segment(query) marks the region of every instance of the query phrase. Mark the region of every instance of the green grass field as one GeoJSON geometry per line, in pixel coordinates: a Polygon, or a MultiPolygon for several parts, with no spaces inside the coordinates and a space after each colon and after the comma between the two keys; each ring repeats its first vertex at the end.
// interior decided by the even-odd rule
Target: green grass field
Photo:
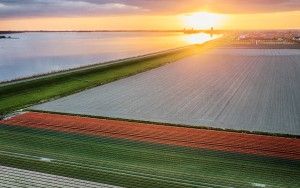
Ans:
{"type": "Polygon", "coordinates": [[[256,156],[212,151],[171,146],[137,142],[125,140],[99,137],[86,136],[75,134],[69,134],[43,130],[0,125],[0,165],[9,166],[81,179],[121,186],[130,187],[233,187],[300,187],[300,161],[294,161],[256,156]],[[49,160],[40,160],[44,158],[49,160]]]}
{"type": "Polygon", "coordinates": [[[18,109],[20,109],[36,103],[47,101],[47,100],[64,96],[90,88],[110,82],[132,75],[149,70],[194,54],[205,48],[203,47],[209,45],[195,45],[166,52],[137,58],[131,58],[112,64],[105,66],[98,66],[100,65],[91,66],[87,69],[85,68],[74,71],[67,71],[59,74],[55,74],[44,77],[36,77],[35,79],[31,79],[27,81],[17,82],[14,84],[0,84],[0,115],[6,114],[18,109]]]}

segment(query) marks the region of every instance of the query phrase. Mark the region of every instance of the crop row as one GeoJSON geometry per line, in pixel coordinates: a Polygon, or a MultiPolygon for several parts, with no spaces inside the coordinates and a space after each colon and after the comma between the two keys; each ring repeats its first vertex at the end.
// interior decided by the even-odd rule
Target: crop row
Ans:
{"type": "Polygon", "coordinates": [[[52,114],[30,112],[15,117],[8,120],[3,121],[3,124],[24,126],[34,128],[40,128],[59,131],[75,133],[80,133],[89,135],[128,139],[163,144],[182,146],[231,152],[243,153],[277,157],[283,158],[300,160],[300,140],[296,139],[270,136],[248,134],[229,132],[199,129],[176,127],[129,122],[80,117],[52,114]]]}
{"type": "MultiPolygon", "coordinates": [[[[153,187],[153,178],[159,184],[165,183],[179,187],[185,185],[184,182],[188,182],[192,181],[194,186],[212,182],[216,183],[221,181],[223,185],[228,185],[233,183],[238,184],[230,179],[217,181],[219,177],[210,178],[209,176],[203,177],[204,172],[198,174],[201,168],[192,170],[187,168],[185,173],[175,168],[169,169],[170,162],[167,162],[165,154],[159,153],[155,156],[148,156],[150,153],[144,153],[143,148],[138,151],[134,151],[128,146],[124,149],[109,146],[106,142],[101,142],[101,146],[92,144],[86,140],[80,140],[85,142],[84,147],[80,146],[75,139],[76,143],[65,142],[65,139],[51,140],[38,140],[46,142],[45,144],[39,143],[39,147],[44,149],[36,149],[30,152],[30,147],[24,147],[19,149],[15,148],[11,148],[15,153],[23,152],[30,156],[35,155],[46,156],[52,159],[52,163],[46,163],[38,160],[38,156],[32,159],[18,156],[14,153],[5,158],[1,158],[1,162],[15,165],[21,168],[34,168],[31,170],[46,171],[50,171],[50,173],[69,176],[71,175],[80,178],[114,184],[129,185],[137,187],[146,187],[146,184],[151,184],[153,187]],[[164,170],[159,165],[163,160],[164,170]],[[117,159],[120,163],[115,164],[113,161],[117,159]],[[91,158],[90,155],[95,155],[96,159],[91,158]],[[66,153],[72,153],[72,156],[66,155],[66,153]],[[84,153],[85,158],[79,158],[84,153]],[[192,171],[199,171],[193,175],[192,171]],[[110,160],[106,159],[109,155],[110,160]],[[126,160],[123,159],[125,154],[126,160]],[[27,165],[32,163],[35,165],[27,165]],[[132,161],[130,164],[128,160],[132,161]],[[100,149],[98,152],[96,149],[100,149]],[[74,174],[79,172],[79,174],[74,174]]],[[[181,162],[180,167],[188,167],[191,162],[198,166],[202,162],[195,163],[196,161],[188,157],[186,161],[182,161],[173,155],[171,163],[181,162]]],[[[21,138],[16,134],[6,134],[13,140],[24,143],[28,142],[26,138],[36,142],[37,141],[34,137],[21,138]]],[[[217,169],[218,167],[210,163],[205,164],[210,167],[206,167],[205,171],[210,172],[209,168],[217,169]]],[[[224,165],[224,168],[230,168],[226,165],[224,165]]],[[[240,174],[246,174],[242,170],[240,174]]],[[[29,132],[25,134],[32,134],[29,132]]]]}
{"type": "Polygon", "coordinates": [[[0,163],[3,165],[43,172],[103,183],[128,187],[224,187],[232,186],[247,187],[253,182],[261,183],[272,186],[286,186],[295,187],[299,186],[299,162],[295,161],[256,157],[252,155],[240,155],[229,153],[209,151],[145,143],[132,141],[128,140],[86,136],[78,134],[63,133],[41,129],[36,129],[18,126],[6,126],[2,125],[0,133],[0,163]]]}

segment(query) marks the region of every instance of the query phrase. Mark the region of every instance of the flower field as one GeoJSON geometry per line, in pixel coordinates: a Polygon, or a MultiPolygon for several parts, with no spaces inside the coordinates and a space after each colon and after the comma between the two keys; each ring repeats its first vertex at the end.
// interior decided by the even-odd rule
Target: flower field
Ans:
{"type": "MultiPolygon", "coordinates": [[[[269,136],[210,130],[149,124],[63,115],[32,112],[28,112],[2,121],[0,123],[0,165],[13,168],[30,170],[34,176],[30,179],[42,182],[47,181],[47,177],[38,175],[43,173],[89,181],[89,185],[95,182],[124,187],[231,187],[254,187],[258,185],[268,187],[299,187],[300,167],[299,139],[269,136]]],[[[1,176],[0,184],[7,180],[1,176]]]]}
{"type": "Polygon", "coordinates": [[[199,129],[158,125],[131,122],[112,120],[98,119],[92,118],[71,116],[45,113],[30,112],[12,118],[2,122],[4,124],[29,127],[32,128],[39,128],[70,133],[77,133],[98,136],[102,136],[148,142],[204,149],[251,154],[300,160],[300,139],[284,138],[280,137],[259,135],[230,132],[199,129]]]}

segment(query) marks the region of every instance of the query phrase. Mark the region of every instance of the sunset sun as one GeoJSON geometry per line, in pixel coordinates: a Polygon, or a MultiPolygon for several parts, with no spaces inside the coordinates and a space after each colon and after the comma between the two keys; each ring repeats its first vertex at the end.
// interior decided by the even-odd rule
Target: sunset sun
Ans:
{"type": "Polygon", "coordinates": [[[199,29],[207,29],[211,27],[216,27],[220,26],[225,19],[225,16],[218,14],[206,12],[196,12],[198,13],[194,13],[182,16],[184,27],[188,28],[199,29]]]}

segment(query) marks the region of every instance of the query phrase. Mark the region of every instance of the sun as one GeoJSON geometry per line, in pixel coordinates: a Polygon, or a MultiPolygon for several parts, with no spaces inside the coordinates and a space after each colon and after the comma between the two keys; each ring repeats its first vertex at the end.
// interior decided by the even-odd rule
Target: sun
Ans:
{"type": "Polygon", "coordinates": [[[220,26],[223,20],[224,20],[224,16],[220,14],[205,12],[196,12],[198,13],[194,13],[185,15],[182,16],[183,22],[184,27],[188,29],[208,29],[211,27],[216,27],[220,26]]]}

